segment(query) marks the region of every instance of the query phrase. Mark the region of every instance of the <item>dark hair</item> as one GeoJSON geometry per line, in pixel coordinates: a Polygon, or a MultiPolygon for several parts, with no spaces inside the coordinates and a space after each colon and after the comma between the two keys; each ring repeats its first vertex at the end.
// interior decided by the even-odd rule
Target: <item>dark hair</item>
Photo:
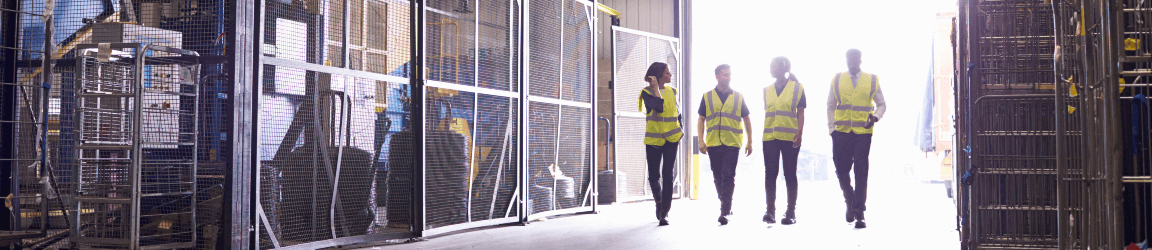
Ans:
{"type": "Polygon", "coordinates": [[[854,49],[849,49],[846,53],[847,57],[848,56],[854,55],[853,54],[857,56],[861,56],[862,54],[862,52],[860,50],[856,49],[852,48],[854,49]]]}
{"type": "Polygon", "coordinates": [[[727,64],[722,64],[718,66],[717,66],[715,70],[714,74],[719,74],[722,70],[726,69],[730,69],[730,66],[727,64]]]}
{"type": "Polygon", "coordinates": [[[786,71],[790,71],[790,65],[791,67],[790,61],[787,57],[781,56],[772,59],[771,64],[771,66],[774,66],[779,63],[783,65],[781,65],[784,69],[789,69],[786,71]]]}
{"type": "Polygon", "coordinates": [[[644,81],[646,82],[650,76],[659,79],[663,76],[667,69],[667,64],[660,62],[655,62],[650,65],[644,77],[644,81]]]}

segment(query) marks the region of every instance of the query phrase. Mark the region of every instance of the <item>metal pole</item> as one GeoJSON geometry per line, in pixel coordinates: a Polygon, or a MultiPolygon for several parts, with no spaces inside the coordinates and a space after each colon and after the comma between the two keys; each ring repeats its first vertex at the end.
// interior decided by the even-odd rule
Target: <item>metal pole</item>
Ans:
{"type": "MultiPolygon", "coordinates": [[[[417,124],[424,124],[425,90],[425,66],[426,60],[425,53],[426,43],[425,14],[423,10],[426,5],[427,0],[416,0],[410,2],[411,29],[412,45],[411,68],[413,73],[410,77],[410,83],[412,91],[411,105],[412,123],[417,124]]],[[[426,214],[424,204],[426,199],[425,190],[426,181],[425,174],[425,130],[423,125],[411,126],[414,135],[412,145],[419,145],[414,148],[414,156],[419,158],[415,162],[413,178],[417,181],[413,187],[413,229],[418,237],[422,237],[426,222],[426,214]]]]}
{"type": "MultiPolygon", "coordinates": [[[[528,62],[532,59],[528,56],[532,48],[530,42],[525,42],[525,38],[531,39],[530,35],[531,25],[531,12],[530,8],[531,4],[530,0],[519,0],[520,4],[521,28],[519,33],[520,37],[520,75],[519,84],[521,107],[520,111],[521,117],[519,138],[523,138],[529,140],[531,125],[529,117],[531,104],[528,100],[531,84],[530,78],[531,72],[528,62]]],[[[518,163],[519,165],[519,178],[520,196],[518,201],[520,222],[526,224],[528,221],[528,214],[529,210],[527,202],[531,197],[529,192],[529,162],[530,158],[529,156],[531,141],[524,142],[523,139],[520,143],[521,148],[519,152],[521,159],[518,163]]]]}

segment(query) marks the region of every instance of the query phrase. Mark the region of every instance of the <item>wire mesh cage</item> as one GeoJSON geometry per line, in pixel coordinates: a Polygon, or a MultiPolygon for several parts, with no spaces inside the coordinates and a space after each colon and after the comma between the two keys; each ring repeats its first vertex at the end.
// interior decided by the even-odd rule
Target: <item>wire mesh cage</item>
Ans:
{"type": "Polygon", "coordinates": [[[77,124],[75,145],[78,167],[72,176],[78,181],[75,189],[71,241],[89,247],[158,249],[193,248],[196,242],[196,196],[198,100],[199,55],[195,52],[157,45],[112,43],[79,45],[76,51],[75,120],[77,124]]]}
{"type": "Polygon", "coordinates": [[[1055,132],[1053,97],[1044,95],[1032,96],[985,96],[975,102],[975,113],[981,114],[982,118],[974,123],[973,164],[978,169],[971,188],[974,232],[978,237],[978,247],[1054,247],[1057,239],[1056,201],[1055,132]]]}

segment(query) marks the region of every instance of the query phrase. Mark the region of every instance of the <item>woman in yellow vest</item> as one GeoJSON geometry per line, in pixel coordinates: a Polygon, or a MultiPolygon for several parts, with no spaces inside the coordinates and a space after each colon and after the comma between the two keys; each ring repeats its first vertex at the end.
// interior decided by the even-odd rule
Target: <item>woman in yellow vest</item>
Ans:
{"type": "Polygon", "coordinates": [[[648,166],[648,179],[656,204],[656,216],[661,226],[668,225],[667,214],[670,209],[675,177],[674,166],[680,139],[683,135],[680,123],[679,105],[677,101],[677,90],[671,86],[666,86],[671,80],[672,74],[666,63],[655,62],[648,69],[644,79],[649,85],[640,92],[638,101],[640,111],[646,114],[646,128],[644,140],[648,166]]]}
{"type": "Polygon", "coordinates": [[[747,139],[744,150],[746,156],[750,155],[752,150],[752,133],[748,109],[742,94],[730,88],[731,72],[730,65],[722,64],[715,69],[717,84],[714,89],[705,93],[700,103],[698,124],[699,146],[700,153],[708,155],[716,189],[721,203],[718,221],[721,225],[727,225],[731,214],[735,171],[740,155],[741,144],[747,139]]]}
{"type": "Polygon", "coordinates": [[[764,88],[765,118],[763,137],[763,150],[765,169],[765,185],[767,210],[763,217],[763,221],[770,224],[776,223],[775,211],[777,178],[780,171],[780,159],[783,154],[784,178],[786,182],[788,199],[787,208],[781,223],[786,225],[795,224],[795,207],[798,188],[797,177],[797,160],[802,138],[806,100],[803,84],[799,83],[790,72],[790,61],[785,57],[775,57],[771,63],[771,74],[777,80],[771,85],[764,88]]]}

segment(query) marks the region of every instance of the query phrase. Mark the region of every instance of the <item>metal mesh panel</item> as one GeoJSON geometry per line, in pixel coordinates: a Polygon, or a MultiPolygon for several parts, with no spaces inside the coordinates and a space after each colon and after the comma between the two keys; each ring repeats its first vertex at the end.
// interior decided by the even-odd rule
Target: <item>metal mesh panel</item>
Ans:
{"type": "Polygon", "coordinates": [[[563,71],[561,99],[587,103],[591,101],[592,82],[591,77],[592,37],[589,10],[585,5],[575,1],[568,1],[565,6],[564,17],[564,23],[562,67],[563,71]]]}
{"type": "Polygon", "coordinates": [[[1053,66],[1052,55],[1054,45],[1051,4],[1040,1],[1026,0],[1010,0],[1008,1],[980,1],[979,5],[982,11],[983,28],[978,38],[979,56],[976,62],[980,73],[980,92],[984,95],[992,94],[1031,93],[1049,93],[1053,87],[1053,66]]]}
{"type": "Polygon", "coordinates": [[[590,205],[588,193],[591,184],[592,154],[593,149],[591,139],[593,126],[590,122],[591,109],[567,106],[561,108],[561,125],[559,129],[559,133],[556,163],[560,171],[555,177],[554,192],[553,196],[559,209],[571,208],[590,205]]]}
{"type": "MultiPolygon", "coordinates": [[[[410,150],[413,142],[407,108],[408,85],[306,71],[291,73],[297,69],[283,67],[265,67],[264,79],[277,82],[276,91],[265,89],[261,95],[260,132],[260,207],[268,226],[260,225],[262,231],[269,231],[281,246],[359,235],[410,231],[411,170],[413,156],[410,150]]],[[[261,248],[274,247],[270,242],[262,242],[261,248]]]]}
{"type": "Polygon", "coordinates": [[[979,245],[986,247],[1055,247],[1057,237],[1056,196],[1057,181],[1055,162],[1055,113],[1052,96],[1037,97],[985,98],[976,101],[975,113],[981,114],[981,119],[975,121],[974,163],[979,168],[971,187],[974,218],[974,229],[979,238],[979,245]]]}
{"type": "Polygon", "coordinates": [[[560,122],[559,113],[560,109],[559,105],[538,102],[529,102],[528,127],[527,125],[529,142],[528,155],[528,194],[526,202],[529,214],[533,214],[557,209],[554,197],[557,173],[554,173],[558,154],[557,149],[560,142],[558,139],[560,135],[558,130],[560,122]]]}
{"type": "Polygon", "coordinates": [[[530,1],[528,21],[528,36],[529,52],[527,56],[529,72],[529,93],[534,96],[539,96],[553,98],[560,98],[561,73],[566,72],[562,66],[561,44],[563,40],[561,34],[565,31],[562,20],[565,0],[545,0],[541,1],[530,1]]]}
{"type": "Polygon", "coordinates": [[[434,228],[468,221],[468,188],[471,166],[470,159],[473,152],[471,145],[473,133],[476,94],[445,89],[429,88],[425,126],[425,174],[426,206],[425,213],[427,224],[426,228],[434,228]]]}
{"type": "Polygon", "coordinates": [[[617,166],[616,181],[618,197],[617,201],[626,201],[651,198],[651,191],[647,181],[647,175],[646,154],[643,141],[646,125],[646,118],[626,116],[617,116],[616,122],[612,125],[616,126],[615,136],[619,142],[616,146],[615,156],[617,166]]]}
{"type": "Polygon", "coordinates": [[[469,193],[471,212],[470,220],[476,221],[514,216],[518,216],[513,200],[517,185],[519,141],[518,137],[519,119],[519,100],[505,97],[498,97],[479,94],[478,99],[476,128],[474,134],[475,146],[473,150],[474,157],[472,161],[474,165],[469,173],[471,185],[469,193]]]}
{"type": "Polygon", "coordinates": [[[480,6],[479,15],[479,47],[477,60],[478,74],[477,78],[479,87],[510,91],[518,91],[518,68],[519,62],[518,57],[519,39],[515,32],[518,32],[519,24],[518,16],[508,0],[501,0],[492,2],[486,2],[480,6]]]}
{"type": "Polygon", "coordinates": [[[427,54],[425,58],[428,69],[428,80],[475,86],[476,58],[475,53],[477,49],[477,21],[478,13],[475,9],[478,1],[433,0],[428,2],[429,7],[426,11],[427,24],[425,25],[427,41],[425,50],[427,54]]]}
{"type": "MultiPolygon", "coordinates": [[[[641,112],[631,103],[636,103],[640,90],[646,86],[643,80],[644,76],[649,65],[647,51],[648,53],[647,37],[636,34],[616,30],[613,31],[614,37],[614,70],[615,78],[613,81],[614,92],[619,94],[614,95],[614,101],[617,113],[624,112],[634,112],[638,114],[641,112]]],[[[619,135],[623,134],[618,132],[619,135]]]]}

